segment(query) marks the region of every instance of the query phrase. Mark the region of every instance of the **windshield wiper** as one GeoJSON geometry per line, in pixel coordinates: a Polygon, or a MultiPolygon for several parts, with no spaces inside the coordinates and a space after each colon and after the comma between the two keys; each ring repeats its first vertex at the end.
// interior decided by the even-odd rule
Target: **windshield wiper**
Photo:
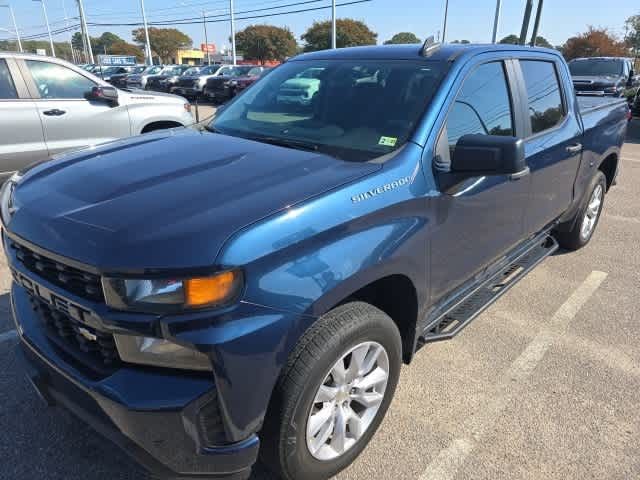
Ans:
{"type": "Polygon", "coordinates": [[[246,136],[247,139],[259,142],[295,149],[312,151],[316,151],[320,148],[318,145],[313,143],[307,142],[301,140],[282,138],[278,137],[264,136],[246,136]]]}

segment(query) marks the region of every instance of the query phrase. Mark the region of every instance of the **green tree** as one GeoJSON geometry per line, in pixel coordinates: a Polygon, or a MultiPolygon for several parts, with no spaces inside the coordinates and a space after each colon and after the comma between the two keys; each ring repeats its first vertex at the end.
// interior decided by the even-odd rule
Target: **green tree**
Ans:
{"type": "Polygon", "coordinates": [[[123,40],[120,40],[113,43],[108,51],[109,54],[118,55],[135,56],[137,61],[142,63],[144,60],[144,54],[141,48],[135,45],[129,43],[123,40]]]}
{"type": "Polygon", "coordinates": [[[384,42],[385,45],[390,44],[418,44],[422,42],[416,35],[410,32],[401,32],[392,36],[392,38],[384,42]]]}
{"type": "MultiPolygon", "coordinates": [[[[163,63],[174,57],[178,50],[191,47],[193,42],[189,36],[176,29],[162,29],[151,27],[149,29],[149,37],[152,51],[160,58],[163,63]]],[[[144,29],[140,28],[132,31],[132,35],[135,42],[144,47],[146,42],[144,29]]]]}
{"type": "MultiPolygon", "coordinates": [[[[364,22],[351,19],[337,19],[336,42],[338,48],[366,45],[375,45],[377,40],[377,33],[374,33],[364,22]]],[[[304,51],[312,51],[328,49],[331,45],[331,21],[324,21],[322,22],[315,22],[300,38],[305,42],[304,51]]]]}
{"type": "MultiPolygon", "coordinates": [[[[520,36],[512,34],[501,39],[498,43],[505,44],[516,44],[516,45],[520,43],[520,36]]],[[[547,48],[555,48],[545,38],[541,36],[536,36],[536,46],[547,48]]],[[[527,39],[527,44],[531,40],[527,39]]]]}
{"type": "Polygon", "coordinates": [[[266,61],[273,60],[277,60],[281,61],[297,53],[297,47],[295,39],[291,31],[287,28],[282,28],[270,25],[254,25],[246,28],[236,34],[236,43],[237,47],[243,54],[246,59],[259,61],[263,66],[266,61]]]}
{"type": "MultiPolygon", "coordinates": [[[[627,32],[625,36],[625,40],[632,54],[636,59],[636,64],[638,63],[638,57],[640,57],[640,14],[629,17],[626,21],[625,26],[627,32]]],[[[640,65],[636,65],[636,70],[640,70],[640,65]]]]}

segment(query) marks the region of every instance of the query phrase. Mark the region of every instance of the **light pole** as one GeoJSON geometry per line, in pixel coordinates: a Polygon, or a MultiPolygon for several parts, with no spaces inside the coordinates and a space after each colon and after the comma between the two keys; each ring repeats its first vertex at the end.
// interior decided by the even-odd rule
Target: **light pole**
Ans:
{"type": "Polygon", "coordinates": [[[337,48],[336,31],[336,1],[332,0],[332,19],[331,46],[332,50],[337,48]]]}
{"type": "Polygon", "coordinates": [[[236,52],[235,29],[235,22],[234,5],[233,0],[229,0],[230,4],[230,12],[231,30],[231,34],[232,56],[232,60],[234,67],[237,63],[236,52]]]}
{"type": "MultiPolygon", "coordinates": [[[[77,63],[74,51],[73,42],[73,35],[70,30],[69,35],[69,43],[71,50],[71,56],[73,63],[77,63]]],[[[65,0],[63,0],[63,10],[65,18],[65,27],[68,28],[69,26],[68,17],[65,0]]]]}
{"type": "Polygon", "coordinates": [[[153,62],[152,55],[150,44],[148,27],[145,9],[144,4],[144,0],[140,0],[143,19],[145,34],[146,45],[145,46],[145,55],[147,59],[147,64],[152,66],[153,62]]]}
{"type": "Polygon", "coordinates": [[[81,28],[83,36],[83,45],[85,52],[85,60],[94,65],[94,58],[92,50],[91,42],[86,21],[82,0],[77,0],[80,18],[81,24],[81,28]]]}
{"type": "Polygon", "coordinates": [[[492,37],[492,43],[495,44],[497,40],[497,33],[501,8],[501,0],[497,0],[495,14],[493,30],[492,37]]]}
{"type": "Polygon", "coordinates": [[[0,4],[0,7],[7,8],[8,8],[12,19],[17,40],[20,53],[21,52],[23,52],[22,43],[21,44],[21,39],[15,18],[15,16],[12,8],[10,4],[0,4]]]}
{"type": "Polygon", "coordinates": [[[448,8],[449,0],[445,0],[444,17],[442,33],[442,43],[445,43],[446,39],[447,20],[448,18],[448,8]]]}
{"type": "Polygon", "coordinates": [[[41,3],[44,17],[48,32],[50,43],[51,53],[53,57],[56,57],[54,45],[50,27],[46,10],[45,1],[43,0],[33,0],[33,1],[41,3]]]}
{"type": "Polygon", "coordinates": [[[207,27],[206,18],[206,11],[203,10],[202,14],[203,16],[203,24],[205,40],[205,46],[207,59],[207,63],[210,65],[211,64],[209,48],[208,39],[207,27]]]}

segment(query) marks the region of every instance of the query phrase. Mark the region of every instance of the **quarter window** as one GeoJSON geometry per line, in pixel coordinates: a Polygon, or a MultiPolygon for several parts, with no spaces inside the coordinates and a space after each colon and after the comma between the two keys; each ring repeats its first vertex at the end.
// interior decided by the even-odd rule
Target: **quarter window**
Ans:
{"type": "Polygon", "coordinates": [[[66,67],[56,64],[47,62],[27,60],[26,63],[30,71],[38,89],[41,98],[46,99],[83,99],[86,92],[90,91],[96,84],[87,78],[66,67]]]}
{"type": "Polygon", "coordinates": [[[528,110],[531,123],[532,134],[535,134],[553,128],[561,122],[564,116],[564,111],[558,78],[554,64],[552,62],[531,60],[519,60],[524,78],[528,100],[528,110]]]}
{"type": "Polygon", "coordinates": [[[467,77],[450,111],[446,124],[446,134],[450,150],[453,151],[458,140],[464,135],[471,134],[510,136],[514,135],[511,104],[506,74],[502,62],[491,62],[480,66],[467,77]]]}
{"type": "Polygon", "coordinates": [[[0,59],[0,100],[9,99],[17,99],[17,93],[10,73],[7,64],[5,60],[0,59]]]}

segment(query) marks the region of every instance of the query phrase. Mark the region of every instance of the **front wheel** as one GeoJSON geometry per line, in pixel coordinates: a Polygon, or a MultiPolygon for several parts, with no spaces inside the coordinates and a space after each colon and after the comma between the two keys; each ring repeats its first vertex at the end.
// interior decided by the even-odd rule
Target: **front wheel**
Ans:
{"type": "Polygon", "coordinates": [[[402,359],[400,334],[392,319],[371,305],[359,302],[351,302],[338,307],[317,321],[302,338],[289,359],[274,394],[262,434],[263,439],[261,455],[265,464],[284,479],[300,479],[317,480],[330,478],[353,462],[374,435],[388,408],[396,388],[402,359]]]}

